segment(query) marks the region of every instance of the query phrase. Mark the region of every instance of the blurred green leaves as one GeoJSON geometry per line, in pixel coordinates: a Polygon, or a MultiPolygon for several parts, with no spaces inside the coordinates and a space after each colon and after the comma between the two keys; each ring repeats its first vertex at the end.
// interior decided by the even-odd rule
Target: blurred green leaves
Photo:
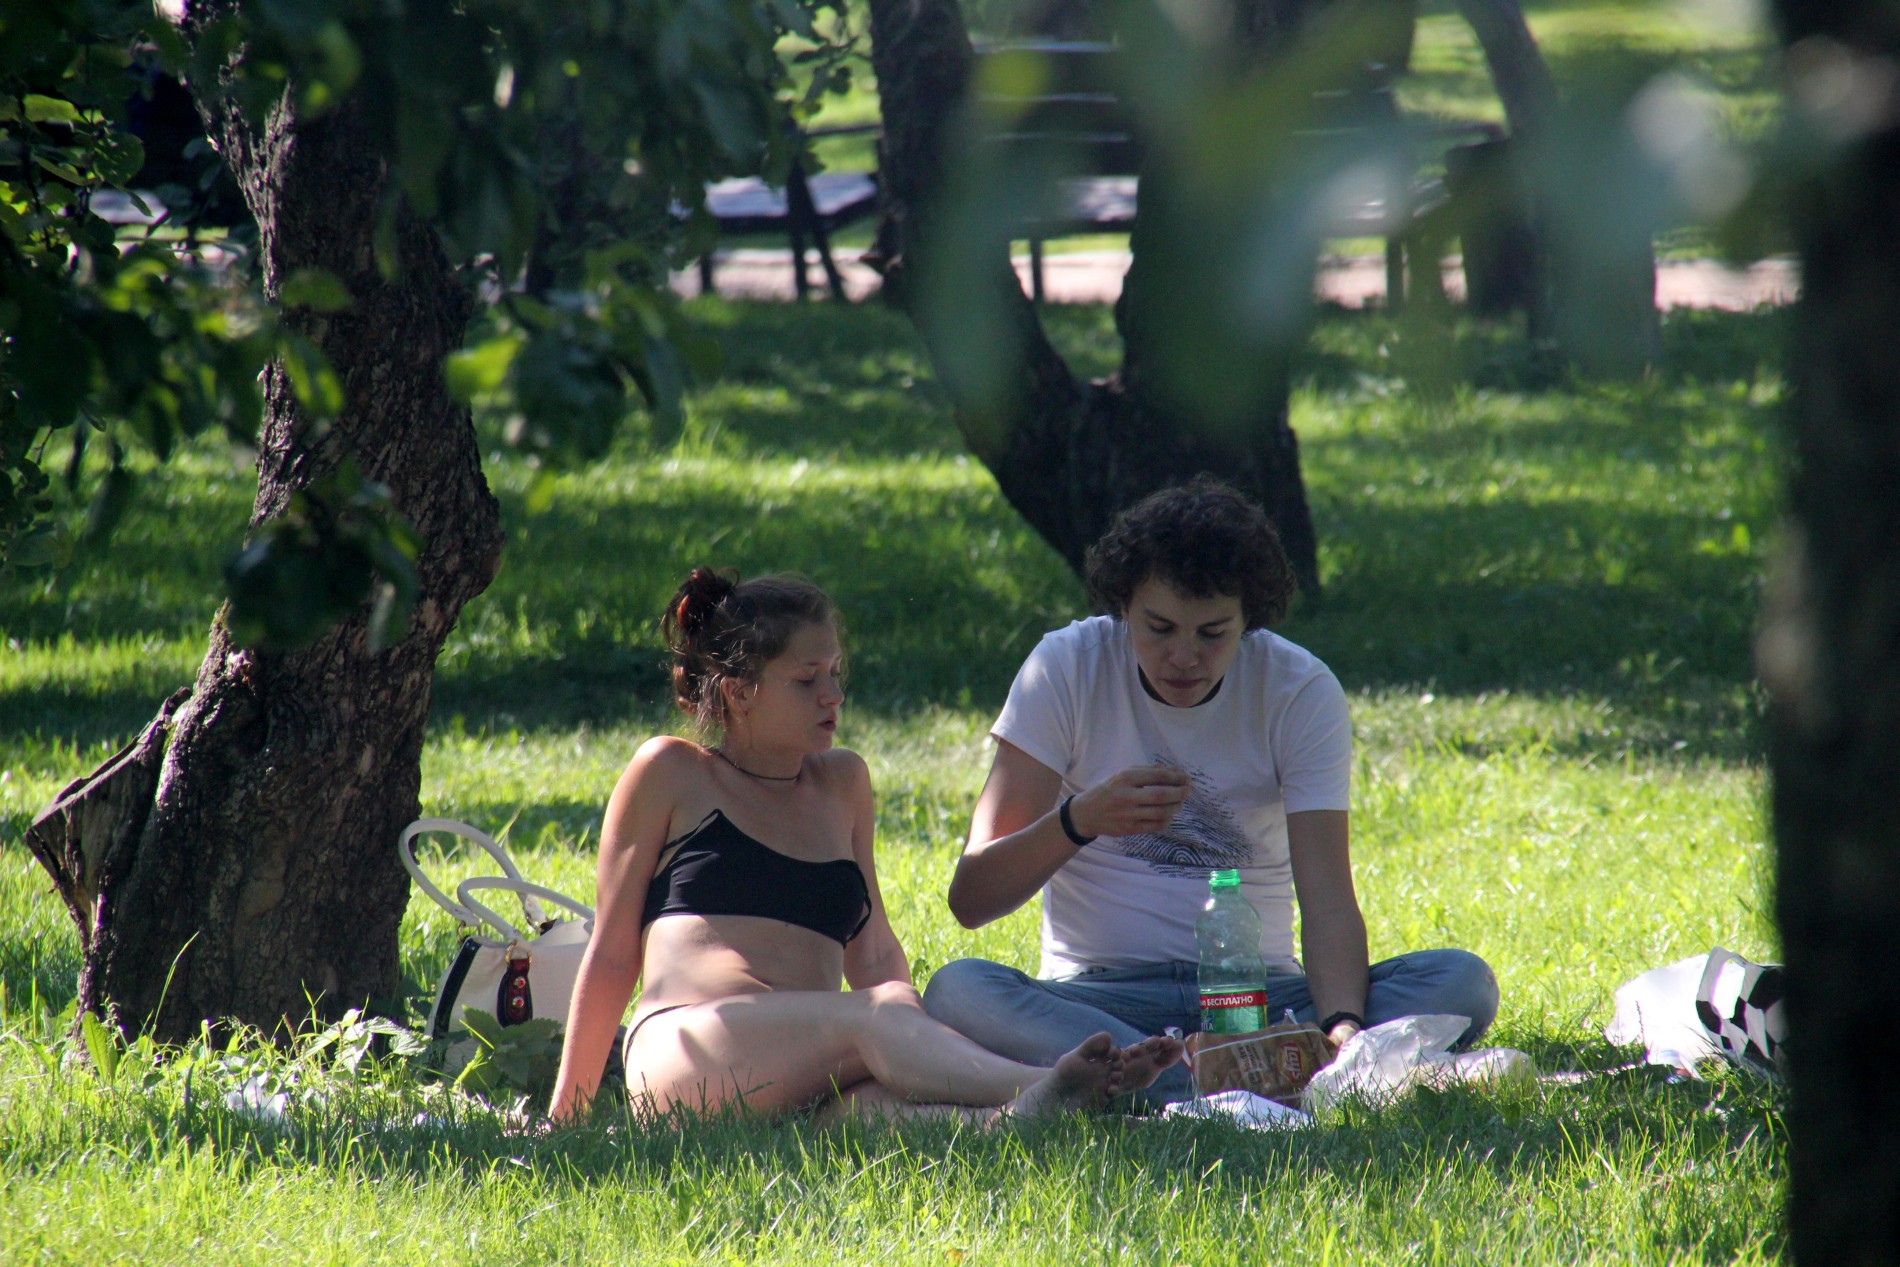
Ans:
{"type": "Polygon", "coordinates": [[[492,256],[502,277],[516,277],[534,245],[537,219],[550,193],[548,163],[563,156],[548,144],[551,119],[576,129],[583,149],[690,208],[701,202],[703,184],[727,175],[785,169],[796,141],[784,124],[792,87],[775,42],[786,31],[816,38],[809,10],[843,6],[782,0],[607,0],[583,6],[535,6],[508,0],[401,0],[240,0],[196,38],[194,63],[200,74],[226,69],[239,48],[234,91],[243,107],[259,120],[288,93],[301,117],[315,117],[348,99],[361,111],[397,176],[392,193],[435,222],[453,258],[492,256]]]}
{"type": "Polygon", "coordinates": [[[161,59],[179,52],[178,37],[152,12],[103,0],[34,0],[9,6],[0,20],[0,567],[46,566],[64,562],[78,542],[53,518],[55,483],[45,466],[52,436],[67,433],[63,481],[69,494],[79,493],[89,441],[102,435],[110,459],[89,502],[78,541],[103,539],[133,491],[122,456],[129,445],[167,456],[179,440],[219,426],[248,439],[258,412],[257,376],[272,341],[271,325],[244,296],[214,293],[202,267],[147,242],[121,244],[92,204],[97,192],[129,181],[143,163],[143,146],[125,125],[134,48],[161,59]]]}
{"type": "Polygon", "coordinates": [[[318,269],[304,269],[294,273],[279,286],[278,304],[285,309],[304,307],[321,312],[336,312],[346,310],[351,304],[351,297],[341,281],[328,272],[318,269]]]}
{"type": "MultiPolygon", "coordinates": [[[[131,490],[122,453],[136,447],[164,460],[183,441],[209,430],[221,430],[243,445],[254,438],[262,400],[257,376],[273,355],[290,349],[273,315],[256,296],[222,286],[201,266],[153,243],[100,252],[75,242],[87,275],[78,278],[40,245],[46,236],[25,227],[17,239],[9,237],[0,225],[8,268],[0,303],[0,512],[0,564],[21,567],[59,563],[71,546],[53,512],[52,483],[42,465],[53,435],[65,436],[64,484],[69,495],[81,494],[91,441],[104,438],[110,456],[100,492],[116,497],[131,490]]],[[[292,361],[312,384],[335,379],[312,351],[292,361]]],[[[96,496],[83,538],[102,541],[113,517],[99,515],[96,496]]]]}
{"type": "MultiPolygon", "coordinates": [[[[1105,24],[1114,31],[1109,82],[1078,87],[1116,97],[1140,144],[1139,215],[1130,238],[1135,258],[1116,319],[1128,349],[1123,375],[1195,427],[1217,430],[1248,425],[1291,348],[1306,336],[1314,261],[1324,239],[1407,235],[1407,254],[1449,247],[1448,216],[1426,223],[1441,195],[1431,184],[1448,143],[1429,118],[1398,114],[1387,86],[1408,55],[1413,6],[1374,0],[1272,5],[1119,0],[1105,24]],[[1289,29],[1270,15],[1301,12],[1289,29]],[[1357,213],[1383,206],[1383,221],[1357,213]]],[[[1712,88],[1673,55],[1605,40],[1598,50],[1569,58],[1553,118],[1529,120],[1508,139],[1512,177],[1456,208],[1458,222],[1471,223],[1491,197],[1541,232],[1531,336],[1549,352],[1589,373],[1638,374],[1656,353],[1652,237],[1683,224],[1709,225],[1737,259],[1784,248],[1777,185],[1810,165],[1819,137],[1854,133],[1891,71],[1822,44],[1802,47],[1789,68],[1808,120],[1759,153],[1738,142],[1712,88]]],[[[1064,82],[1059,47],[1044,41],[980,54],[945,179],[918,315],[946,382],[981,428],[1006,413],[1023,343],[1013,296],[996,282],[1009,239],[1086,231],[1060,222],[1062,184],[1091,170],[1087,142],[1066,147],[1047,137],[1036,112],[1079,86],[1064,82]]],[[[1420,347],[1443,314],[1421,307],[1410,320],[1420,347]]]]}
{"type": "Polygon", "coordinates": [[[663,444],[677,437],[683,421],[683,397],[689,382],[710,376],[718,368],[718,344],[708,335],[689,326],[678,299],[667,290],[627,284],[615,275],[622,249],[590,253],[578,288],[551,290],[543,296],[508,294],[491,310],[483,337],[449,358],[445,371],[450,390],[462,401],[481,404],[507,418],[504,435],[510,444],[557,468],[595,459],[607,450],[627,414],[629,396],[637,391],[653,415],[652,441],[663,444]]]}
{"type": "MultiPolygon", "coordinates": [[[[116,230],[93,205],[105,190],[147,217],[154,208],[130,190],[145,148],[131,129],[141,74],[163,73],[225,94],[253,122],[288,111],[301,126],[345,105],[359,112],[393,177],[379,220],[379,264],[398,271],[395,222],[402,204],[430,219],[452,258],[473,263],[470,283],[498,303],[477,342],[444,368],[457,397],[495,403],[510,413],[512,441],[551,463],[584,461],[605,451],[636,392],[653,412],[657,439],[676,434],[681,395],[692,374],[711,368],[706,341],[688,331],[663,279],[676,260],[683,226],[703,229],[703,186],[733,173],[783,175],[799,142],[789,120],[842,81],[850,31],[841,0],[602,0],[585,6],[536,6],[518,0],[210,0],[193,6],[189,39],[154,12],[118,0],[19,0],[0,13],[0,568],[59,566],[85,543],[102,543],[136,491],[128,453],[140,451],[162,461],[184,440],[218,428],[248,446],[256,440],[267,367],[277,365],[300,413],[301,435],[325,434],[325,424],[353,406],[321,350],[324,322],[352,308],[352,297],[336,276],[301,270],[282,280],[268,302],[255,289],[245,230],[205,248],[170,225],[138,235],[116,230]],[[798,34],[822,72],[800,93],[777,52],[783,33],[798,34]],[[65,499],[86,501],[82,527],[60,514],[62,467],[65,499]],[[814,26],[813,14],[832,10],[833,21],[814,26]]],[[[418,542],[387,492],[347,463],[291,497],[227,568],[231,627],[240,642],[286,649],[315,637],[334,618],[372,603],[371,642],[394,638],[414,596],[418,542]]],[[[195,203],[207,190],[165,187],[167,204],[195,203]]]]}
{"type": "Polygon", "coordinates": [[[375,653],[399,638],[407,622],[417,594],[416,560],[422,542],[395,507],[388,491],[347,466],[292,494],[284,510],[266,521],[250,542],[224,569],[229,598],[225,620],[236,642],[266,650],[290,650],[310,643],[334,622],[370,599],[373,607],[366,635],[367,649],[375,653]]]}
{"type": "Polygon", "coordinates": [[[1009,389],[1020,337],[985,260],[1002,260],[1008,242],[1046,225],[1063,234],[1064,183],[1099,170],[1098,135],[1105,127],[1130,126],[1139,152],[1140,206],[1132,240],[1137,262],[1127,285],[1141,297],[1121,308],[1123,332],[1152,392],[1178,414],[1214,431],[1247,425],[1306,327],[1315,257],[1342,201],[1401,196],[1411,176],[1410,140],[1395,114],[1382,114],[1364,68],[1402,38],[1410,12],[1385,0],[1344,0],[1325,7],[1283,48],[1265,51],[1238,38],[1234,9],[1206,24],[1215,8],[1126,0],[1115,7],[1116,47],[1090,59],[1031,45],[980,56],[947,178],[919,316],[952,389],[979,413],[994,409],[1009,389]],[[1064,120],[1072,100],[1117,98],[1122,119],[1064,120]],[[1096,62],[1080,72],[1102,82],[1073,82],[1072,62],[1096,62]]]}

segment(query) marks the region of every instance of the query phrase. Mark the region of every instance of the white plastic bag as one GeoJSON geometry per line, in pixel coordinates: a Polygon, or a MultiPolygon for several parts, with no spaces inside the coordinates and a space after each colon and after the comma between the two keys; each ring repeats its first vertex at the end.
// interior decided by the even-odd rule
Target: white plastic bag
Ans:
{"type": "Polygon", "coordinates": [[[1779,1074],[1781,1053],[1786,1040],[1785,969],[1779,964],[1757,964],[1719,946],[1711,951],[1697,991],[1696,1009],[1699,1020],[1719,1050],[1737,1065],[1773,1076],[1779,1074]]]}
{"type": "Polygon", "coordinates": [[[1446,1014],[1408,1016],[1360,1031],[1342,1047],[1333,1062],[1315,1074],[1306,1091],[1306,1103],[1313,1111],[1323,1110],[1350,1096],[1381,1104],[1399,1098],[1418,1085],[1441,1086],[1465,1082],[1510,1080],[1535,1077],[1535,1067],[1526,1053],[1504,1048],[1485,1048],[1454,1055],[1449,1050],[1471,1023],[1468,1017],[1446,1014]]]}
{"type": "Polygon", "coordinates": [[[1614,1017],[1604,1031],[1606,1040],[1618,1046],[1644,1045],[1647,1063],[1664,1065],[1693,1076],[1697,1062],[1721,1055],[1749,1067],[1772,1072],[1786,1033],[1781,1004],[1781,972],[1778,966],[1755,964],[1719,946],[1709,952],[1645,972],[1616,989],[1614,1017]]]}
{"type": "Polygon", "coordinates": [[[1310,1114],[1248,1091],[1237,1089],[1210,1094],[1186,1101],[1171,1103],[1164,1108],[1164,1116],[1186,1116],[1226,1119],[1241,1127],[1266,1130],[1297,1129],[1310,1126],[1314,1120],[1310,1114]]]}
{"type": "Polygon", "coordinates": [[[1617,1046],[1642,1045],[1647,1049],[1646,1062],[1691,1072],[1698,1061],[1718,1054],[1709,1034],[1698,1019],[1695,1006],[1697,991],[1710,957],[1704,953],[1647,971],[1622,985],[1615,992],[1615,1013],[1604,1033],[1606,1040],[1617,1046]]]}

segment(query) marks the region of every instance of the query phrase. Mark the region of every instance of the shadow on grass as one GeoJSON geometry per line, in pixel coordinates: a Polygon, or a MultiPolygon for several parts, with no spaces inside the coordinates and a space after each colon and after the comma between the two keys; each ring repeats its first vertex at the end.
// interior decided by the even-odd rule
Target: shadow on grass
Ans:
{"type": "Polygon", "coordinates": [[[464,634],[438,672],[435,715],[506,716],[525,728],[618,720],[662,709],[671,701],[656,616],[690,565],[734,566],[745,576],[792,566],[807,571],[834,596],[842,613],[853,696],[876,710],[1000,697],[1035,639],[1083,608],[1079,584],[992,490],[980,483],[908,484],[900,473],[766,493],[736,468],[697,480],[655,481],[621,495],[563,502],[532,519],[509,497],[504,514],[515,527],[501,576],[464,616],[464,634]]]}
{"type": "Polygon", "coordinates": [[[905,316],[882,304],[841,305],[695,301],[689,311],[720,342],[724,363],[719,377],[706,385],[692,408],[691,430],[725,452],[790,457],[835,454],[868,457],[961,453],[963,446],[918,335],[905,316]]]}
{"type": "MultiPolygon", "coordinates": [[[[1763,531],[1765,474],[1751,488],[1715,486],[1773,462],[1747,387],[1773,358],[1779,315],[1676,314],[1664,325],[1670,358],[1646,384],[1554,387],[1501,415],[1346,419],[1306,437],[1306,464],[1330,578],[1324,602],[1296,612],[1283,632],[1325,658],[1349,687],[1601,695],[1637,712],[1635,743],[1729,757],[1751,756],[1748,648],[1759,548],[1732,535],[1749,518],[1763,531]],[[1656,488],[1632,512],[1617,490],[1631,480],[1656,488]]],[[[702,561],[756,572],[802,566],[839,599],[852,663],[854,707],[888,715],[927,704],[992,710],[1039,635],[1087,612],[1080,585],[980,475],[913,478],[902,463],[858,468],[823,461],[827,454],[940,454],[956,447],[939,403],[919,386],[916,343],[897,315],[865,307],[703,304],[701,313],[729,345],[728,401],[702,397],[741,454],[819,457],[802,483],[789,464],[710,463],[685,476],[611,461],[531,516],[519,491],[502,493],[511,538],[500,577],[466,612],[438,668],[433,716],[485,729],[556,730],[659,716],[669,701],[654,617],[688,565],[702,561]],[[748,416],[747,386],[793,394],[748,416]]],[[[196,636],[186,597],[209,609],[204,579],[223,541],[147,506],[121,530],[136,569],[94,569],[53,598],[9,592],[8,634],[40,640],[75,626],[83,637],[196,636]]],[[[89,744],[121,742],[149,718],[165,690],[119,668],[87,685],[16,684],[0,695],[9,730],[89,744]]],[[[1322,323],[1305,361],[1309,390],[1346,390],[1378,367],[1394,324],[1373,314],[1335,314],[1322,323]]],[[[1062,308],[1049,315],[1055,334],[1082,358],[1113,346],[1107,310],[1062,308]]],[[[1522,336],[1468,325],[1457,336],[1479,361],[1522,336]]],[[[230,487],[209,500],[242,501],[230,487]]]]}
{"type": "MultiPolygon", "coordinates": [[[[1450,382],[1536,395],[1576,390],[1579,380],[1528,340],[1521,317],[1500,321],[1471,320],[1458,308],[1447,309],[1443,328],[1430,328],[1379,309],[1319,304],[1310,337],[1294,359],[1294,389],[1326,394],[1357,391],[1384,377],[1403,389],[1404,370],[1420,367],[1409,358],[1414,343],[1445,360],[1429,367],[1450,382]]],[[[1676,309],[1663,315],[1662,356],[1647,378],[1651,386],[1668,387],[1697,383],[1749,383],[1782,363],[1789,317],[1785,308],[1746,312],[1676,309]]],[[[1120,347],[1108,306],[1053,305],[1043,309],[1044,328],[1076,373],[1085,378],[1107,375],[1119,365],[1120,347]]]]}
{"type": "MultiPolygon", "coordinates": [[[[60,743],[83,752],[96,746],[111,750],[131,741],[158,713],[160,707],[174,690],[190,684],[189,677],[174,681],[169,678],[140,681],[81,690],[67,684],[31,683],[10,689],[0,689],[0,717],[9,719],[0,729],[9,739],[60,743]]],[[[71,778],[90,772],[91,766],[73,770],[71,778]]]]}
{"type": "Polygon", "coordinates": [[[1641,686],[1706,677],[1733,684],[1749,678],[1748,638],[1754,617],[1759,566],[1754,557],[1704,535],[1710,531],[1695,519],[1625,513],[1611,507],[1518,504],[1420,510],[1360,508],[1352,535],[1337,547],[1345,558],[1323,599],[1300,612],[1287,633],[1317,651],[1345,681],[1364,687],[1428,682],[1450,692],[1566,690],[1633,679],[1641,686]]]}
{"type": "Polygon", "coordinates": [[[464,717],[471,730],[519,729],[526,731],[569,729],[579,725],[604,726],[657,715],[671,702],[668,685],[660,664],[660,649],[653,645],[629,647],[615,639],[598,636],[575,637],[558,655],[520,656],[477,663],[457,657],[439,665],[432,693],[431,716],[436,723],[464,717]]]}

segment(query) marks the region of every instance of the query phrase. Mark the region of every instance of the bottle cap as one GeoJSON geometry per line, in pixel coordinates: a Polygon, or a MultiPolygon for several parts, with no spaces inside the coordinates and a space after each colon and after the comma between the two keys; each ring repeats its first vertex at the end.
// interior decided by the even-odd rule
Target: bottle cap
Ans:
{"type": "Polygon", "coordinates": [[[1240,879],[1238,870],[1232,869],[1220,869],[1209,872],[1209,882],[1210,890],[1214,890],[1239,887],[1240,879]]]}

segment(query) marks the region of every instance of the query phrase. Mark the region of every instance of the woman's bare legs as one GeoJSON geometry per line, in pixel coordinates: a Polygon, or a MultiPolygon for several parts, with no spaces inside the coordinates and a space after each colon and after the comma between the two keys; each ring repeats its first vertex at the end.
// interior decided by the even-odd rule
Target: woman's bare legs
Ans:
{"type": "MultiPolygon", "coordinates": [[[[1020,1064],[995,1055],[927,1017],[914,988],[894,983],[854,992],[776,992],[732,997],[668,1011],[640,1028],[628,1052],[629,1091],[651,1093],[658,1107],[711,1108],[738,1099],[763,1112],[802,1108],[869,1081],[907,1103],[999,1108],[1023,1097],[1016,1109],[1027,1113],[1098,1106],[1120,1091],[1143,1085],[1179,1054],[1179,1045],[1163,1038],[1139,1045],[1132,1072],[1140,1080],[1128,1085],[1129,1058],[1103,1034],[1048,1068],[1020,1064]]],[[[879,1095],[879,1109],[895,1102],[879,1095]]]]}
{"type": "Polygon", "coordinates": [[[867,1080],[844,1090],[832,1101],[820,1104],[813,1119],[822,1125],[832,1125],[848,1120],[881,1119],[887,1120],[960,1118],[972,1124],[981,1125],[995,1121],[1003,1110],[993,1107],[981,1108],[949,1104],[925,1104],[913,1102],[873,1081],[867,1080]]]}
{"type": "Polygon", "coordinates": [[[1117,1048],[1108,1033],[1098,1033],[1059,1058],[1055,1066],[1040,1071],[1043,1075],[1002,1107],[980,1109],[956,1104],[914,1102],[875,1081],[867,1081],[843,1090],[835,1101],[820,1108],[819,1121],[830,1123],[845,1117],[878,1116],[888,1118],[938,1117],[959,1115],[975,1123],[988,1123],[1004,1115],[1027,1116],[1068,1110],[1101,1108],[1113,1095],[1147,1086],[1161,1070],[1180,1056],[1179,1040],[1155,1037],[1129,1048],[1117,1048]]]}

